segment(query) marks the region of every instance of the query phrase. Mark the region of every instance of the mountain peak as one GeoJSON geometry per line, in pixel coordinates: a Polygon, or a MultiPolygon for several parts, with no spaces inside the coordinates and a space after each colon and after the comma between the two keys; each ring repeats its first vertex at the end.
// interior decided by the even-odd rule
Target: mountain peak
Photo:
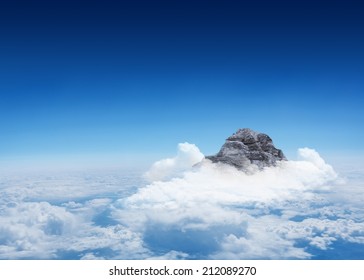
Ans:
{"type": "Polygon", "coordinates": [[[251,164],[256,164],[260,169],[269,166],[274,166],[279,161],[286,160],[286,158],[281,150],[275,147],[271,138],[266,134],[255,131],[249,128],[243,128],[238,130],[234,134],[228,137],[219,152],[215,155],[205,157],[213,162],[220,162],[234,166],[239,169],[244,170],[251,164]]]}

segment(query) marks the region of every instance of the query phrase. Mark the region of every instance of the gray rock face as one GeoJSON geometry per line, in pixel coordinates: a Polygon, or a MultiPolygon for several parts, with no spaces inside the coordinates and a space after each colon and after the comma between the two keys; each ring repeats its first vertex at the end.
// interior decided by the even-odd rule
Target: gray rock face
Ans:
{"type": "Polygon", "coordinates": [[[213,162],[220,162],[234,166],[241,170],[245,170],[250,164],[254,164],[261,168],[276,165],[277,161],[287,160],[286,158],[281,150],[274,147],[272,140],[268,135],[256,132],[248,128],[240,129],[228,138],[225,143],[217,154],[212,156],[205,157],[213,162]]]}

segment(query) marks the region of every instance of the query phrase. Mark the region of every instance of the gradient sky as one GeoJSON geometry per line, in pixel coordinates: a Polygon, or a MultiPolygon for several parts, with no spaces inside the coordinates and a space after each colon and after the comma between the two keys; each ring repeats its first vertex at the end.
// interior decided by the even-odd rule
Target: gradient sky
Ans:
{"type": "Polygon", "coordinates": [[[277,146],[290,154],[299,147],[309,146],[329,155],[363,155],[364,42],[364,4],[352,1],[138,1],[33,1],[29,2],[13,1],[0,1],[0,160],[46,157],[55,159],[70,155],[95,155],[106,158],[111,154],[127,158],[157,157],[174,153],[177,143],[186,141],[196,144],[204,154],[212,154],[218,151],[225,138],[241,127],[248,127],[269,134],[277,146]]]}

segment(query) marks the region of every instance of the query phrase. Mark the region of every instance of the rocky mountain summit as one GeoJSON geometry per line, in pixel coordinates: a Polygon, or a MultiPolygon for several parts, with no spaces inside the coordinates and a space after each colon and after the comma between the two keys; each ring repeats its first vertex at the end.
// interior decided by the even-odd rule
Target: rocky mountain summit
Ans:
{"type": "Polygon", "coordinates": [[[240,129],[235,133],[226,139],[226,141],[218,153],[212,156],[207,156],[205,157],[213,162],[219,162],[231,165],[241,170],[245,170],[250,164],[254,164],[261,168],[276,165],[277,161],[287,160],[286,158],[281,150],[276,148],[273,144],[272,140],[268,135],[254,131],[248,128],[240,129]]]}

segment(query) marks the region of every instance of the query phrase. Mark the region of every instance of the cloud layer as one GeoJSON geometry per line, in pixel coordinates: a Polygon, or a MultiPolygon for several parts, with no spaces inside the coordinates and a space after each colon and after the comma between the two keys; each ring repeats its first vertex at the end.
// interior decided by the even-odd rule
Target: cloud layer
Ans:
{"type": "Polygon", "coordinates": [[[304,148],[298,150],[300,160],[280,162],[277,166],[259,170],[252,166],[248,174],[226,165],[210,163],[194,144],[183,143],[178,145],[178,154],[174,157],[156,162],[145,175],[151,183],[146,184],[139,174],[113,172],[105,173],[92,172],[18,176],[1,176],[0,184],[0,258],[7,259],[154,259],[284,259],[329,258],[364,258],[364,254],[354,254],[342,244],[355,244],[355,248],[364,249],[364,212],[360,198],[363,194],[363,176],[356,174],[355,178],[343,178],[312,149],[304,148]]]}
{"type": "MultiPolygon", "coordinates": [[[[339,239],[348,240],[343,233],[354,227],[356,234],[363,235],[363,224],[350,219],[350,227],[346,226],[341,219],[331,221],[323,217],[325,211],[338,211],[330,206],[322,207],[328,203],[326,194],[340,182],[333,168],[324,161],[315,150],[304,148],[298,150],[300,161],[281,161],[277,166],[259,170],[252,165],[249,174],[223,164],[214,164],[207,160],[185,172],[180,176],[166,181],[156,180],[133,195],[117,201],[113,213],[115,219],[136,231],[143,232],[148,245],[153,247],[157,241],[159,249],[182,250],[184,246],[189,256],[198,258],[200,252],[193,250],[196,246],[205,252],[207,258],[271,258],[275,259],[288,258],[308,258],[312,256],[297,244],[304,241],[321,249],[327,249],[332,242],[339,239]],[[301,221],[295,221],[296,216],[306,212],[308,218],[301,221]],[[309,209],[316,209],[315,219],[310,217],[309,209]],[[156,230],[162,241],[155,240],[156,230]],[[322,220],[328,227],[318,227],[322,220]]],[[[363,243],[361,238],[350,238],[351,242],[363,243]]]]}

